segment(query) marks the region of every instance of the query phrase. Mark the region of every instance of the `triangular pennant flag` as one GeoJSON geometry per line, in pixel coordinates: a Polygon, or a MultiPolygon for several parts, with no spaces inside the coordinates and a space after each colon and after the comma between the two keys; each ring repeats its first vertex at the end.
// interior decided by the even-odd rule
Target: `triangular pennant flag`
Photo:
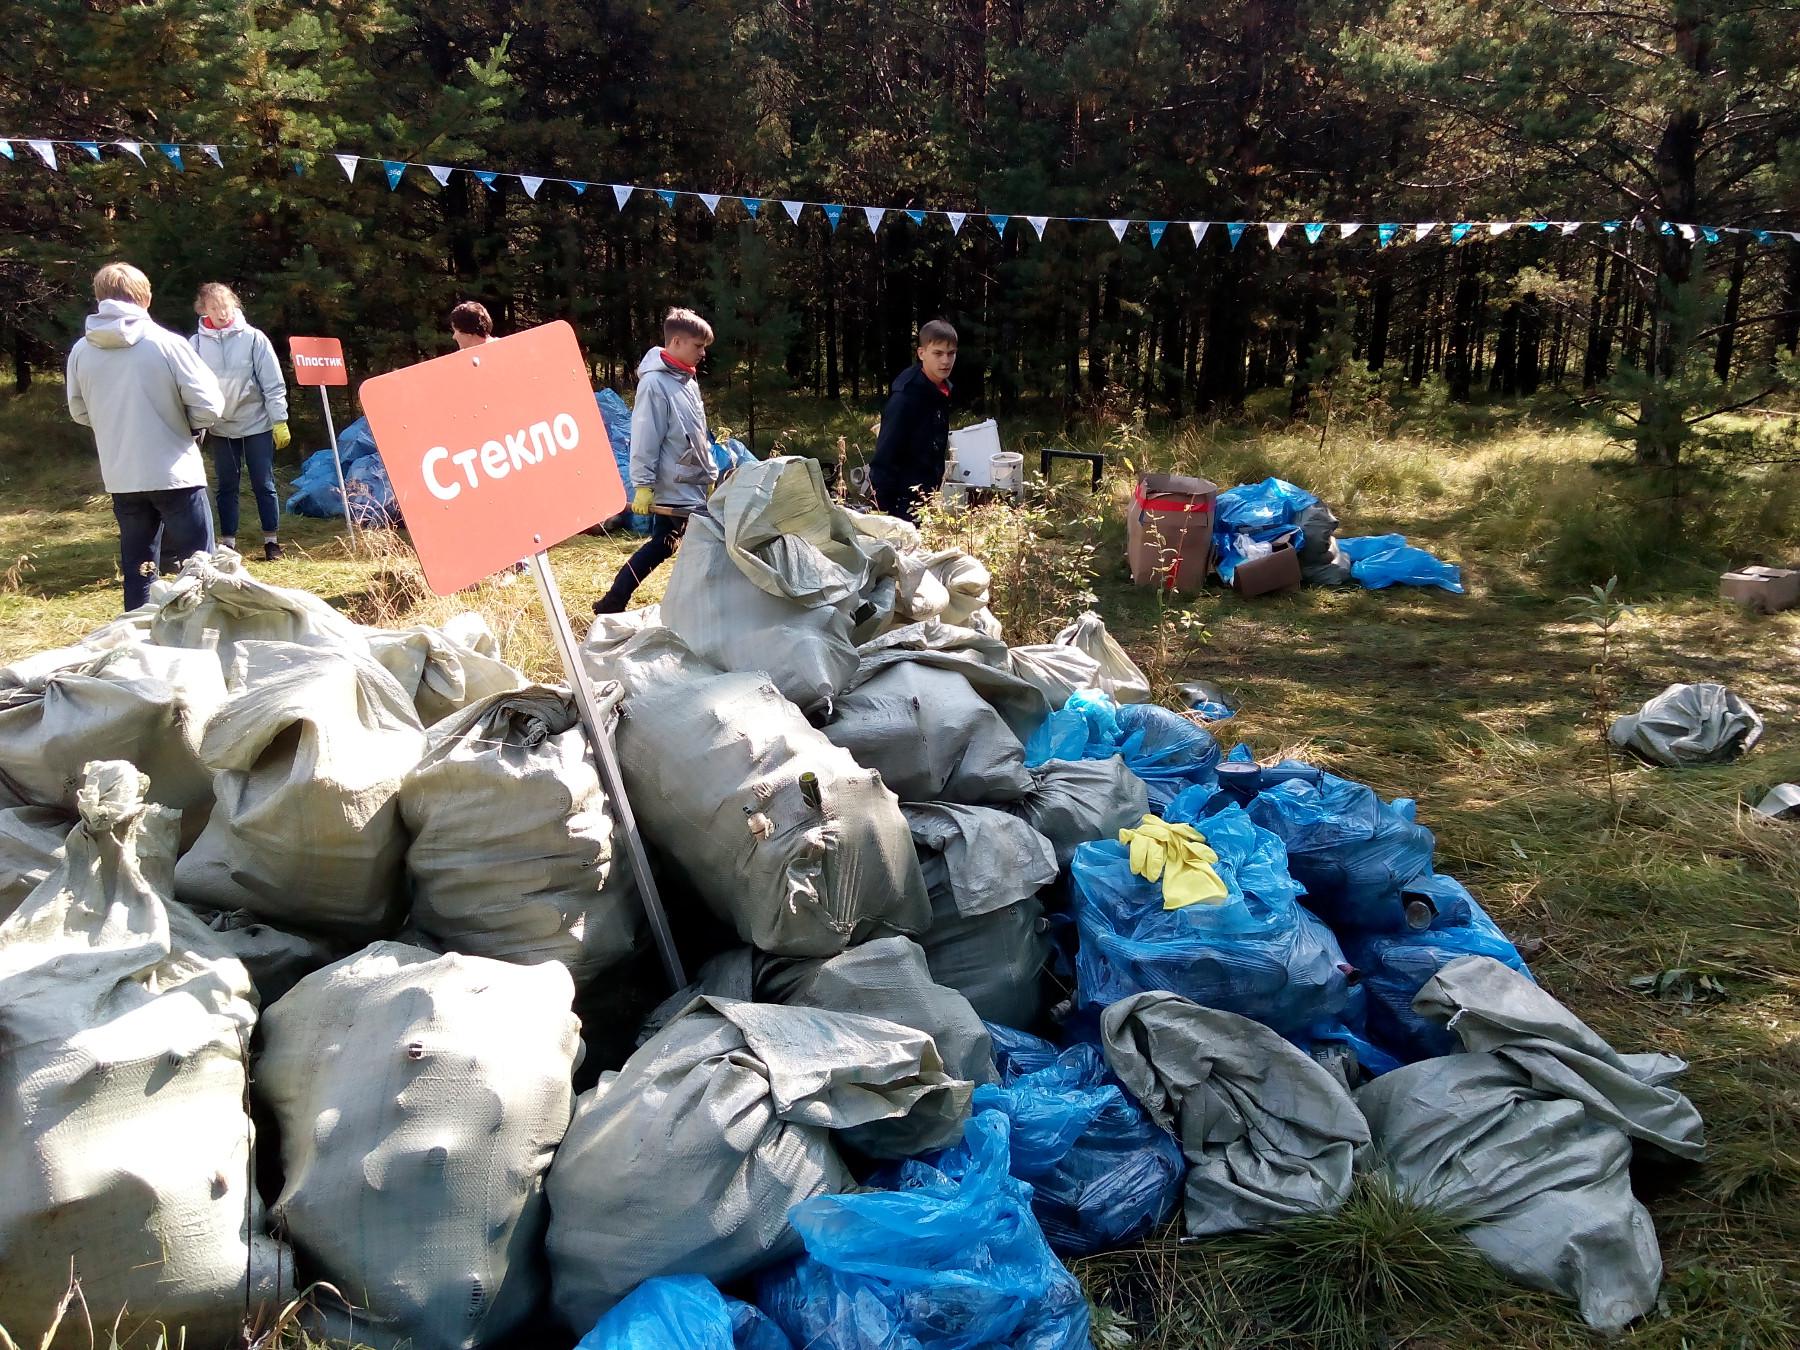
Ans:
{"type": "Polygon", "coordinates": [[[915,210],[909,209],[905,213],[912,222],[917,226],[923,226],[926,218],[926,213],[922,210],[915,210]]]}
{"type": "Polygon", "coordinates": [[[710,213],[715,215],[721,198],[721,194],[700,193],[699,197],[710,213]]]}
{"type": "Polygon", "coordinates": [[[616,206],[622,211],[635,189],[629,185],[612,185],[612,191],[615,197],[616,206]]]}
{"type": "Polygon", "coordinates": [[[1619,220],[1612,220],[1601,223],[1604,231],[1610,234],[1615,232],[1622,226],[1623,222],[1619,220]]]}
{"type": "MultiPolygon", "coordinates": [[[[1040,242],[1044,236],[1044,232],[1048,222],[1049,216],[1026,216],[1027,221],[1033,228],[1040,242]]],[[[1153,241],[1160,238],[1160,230],[1153,226],[1153,241]]]]}
{"type": "Polygon", "coordinates": [[[1158,247],[1167,227],[1168,221],[1148,221],[1147,226],[1153,249],[1158,247]]]}
{"type": "Polygon", "coordinates": [[[570,180],[560,180],[565,182],[578,196],[584,196],[589,185],[586,181],[570,180]]]}
{"type": "Polygon", "coordinates": [[[798,224],[805,203],[799,201],[783,200],[781,204],[788,215],[792,223],[798,224]]]}
{"type": "Polygon", "coordinates": [[[1674,226],[1669,222],[1662,221],[1659,225],[1659,230],[1661,234],[1666,236],[1675,234],[1674,226]]]}
{"type": "Polygon", "coordinates": [[[1683,239],[1690,242],[1694,241],[1697,235],[1696,227],[1690,224],[1678,224],[1677,228],[1680,234],[1683,239]]]}
{"type": "MultiPolygon", "coordinates": [[[[345,173],[348,180],[353,182],[359,162],[359,156],[347,154],[336,154],[335,157],[345,173]]],[[[490,173],[488,180],[491,186],[492,175],[490,173]]]]}
{"type": "Polygon", "coordinates": [[[1457,222],[1450,227],[1450,238],[1452,243],[1460,243],[1469,233],[1472,228],[1471,222],[1457,222]]]}
{"type": "Polygon", "coordinates": [[[496,184],[498,176],[497,172],[484,170],[470,170],[473,174],[488,190],[498,192],[496,184]]]}
{"type": "Polygon", "coordinates": [[[1233,222],[1226,225],[1230,241],[1230,247],[1235,250],[1248,225],[1244,222],[1233,222]]]}
{"type": "Polygon", "coordinates": [[[1363,222],[1340,222],[1338,227],[1340,232],[1340,239],[1347,239],[1356,233],[1362,226],[1363,222]]]}
{"type": "Polygon", "coordinates": [[[57,167],[57,163],[54,146],[50,141],[42,139],[28,139],[26,143],[30,149],[34,151],[47,167],[54,171],[57,167]]]}
{"type": "Polygon", "coordinates": [[[842,204],[821,204],[823,210],[827,217],[831,229],[834,233],[840,222],[844,208],[842,204]]]}
{"type": "Polygon", "coordinates": [[[182,155],[180,147],[172,143],[157,143],[158,149],[179,172],[184,170],[182,155]]]}
{"type": "Polygon", "coordinates": [[[144,164],[144,159],[141,142],[120,140],[113,143],[118,147],[133,155],[140,163],[144,164]]]}
{"type": "Polygon", "coordinates": [[[79,147],[88,152],[95,161],[99,161],[101,157],[101,148],[98,142],[88,141],[75,142],[79,147]]]}
{"type": "Polygon", "coordinates": [[[876,233],[885,214],[885,208],[866,206],[862,208],[871,233],[876,233]]]}
{"type": "Polygon", "coordinates": [[[218,167],[224,167],[218,146],[214,144],[202,144],[201,148],[204,154],[218,167]]]}
{"type": "Polygon", "coordinates": [[[666,206],[672,209],[676,206],[676,195],[675,191],[666,189],[656,190],[656,195],[661,199],[666,206]]]}
{"type": "Polygon", "coordinates": [[[1399,227],[1397,223],[1380,223],[1377,225],[1378,243],[1379,247],[1385,247],[1391,244],[1397,233],[1399,227]]]}
{"type": "Polygon", "coordinates": [[[1004,238],[1011,216],[1007,214],[996,214],[990,213],[987,217],[993,225],[999,235],[1004,238]]]}
{"type": "Polygon", "coordinates": [[[1530,228],[1536,232],[1541,233],[1545,232],[1549,227],[1549,222],[1539,221],[1527,222],[1530,228]]]}
{"type": "Polygon", "coordinates": [[[534,200],[545,179],[540,176],[517,175],[522,186],[529,198],[534,200]]]}
{"type": "Polygon", "coordinates": [[[1117,240],[1121,242],[1130,222],[1122,219],[1112,219],[1107,222],[1117,240]]]}
{"type": "Polygon", "coordinates": [[[1264,222],[1271,248],[1277,247],[1289,227],[1289,223],[1281,222],[1264,222]]]}
{"type": "Polygon", "coordinates": [[[740,198],[743,207],[753,219],[758,218],[763,200],[758,198],[740,198]]]}
{"type": "Polygon", "coordinates": [[[454,171],[451,167],[438,165],[426,165],[428,172],[433,177],[440,187],[446,186],[451,175],[454,171]]]}
{"type": "Polygon", "coordinates": [[[1487,227],[1490,237],[1499,237],[1512,228],[1513,222],[1489,222],[1487,227]]]}
{"type": "Polygon", "coordinates": [[[395,190],[401,181],[407,166],[404,162],[394,161],[383,161],[383,166],[390,191],[395,190]]]}
{"type": "Polygon", "coordinates": [[[1796,242],[1800,242],[1800,231],[1787,231],[1789,237],[1796,242]]]}
{"type": "Polygon", "coordinates": [[[1719,243],[1720,233],[1716,227],[1701,227],[1702,233],[1707,243],[1719,243]]]}
{"type": "Polygon", "coordinates": [[[16,154],[10,142],[4,139],[0,139],[0,156],[10,160],[16,160],[16,154]]]}
{"type": "Polygon", "coordinates": [[[1421,242],[1433,232],[1437,226],[1438,222],[1421,222],[1414,225],[1415,242],[1421,242]]]}
{"type": "Polygon", "coordinates": [[[1191,221],[1187,222],[1195,244],[1197,247],[1204,238],[1210,226],[1210,221],[1191,221]]]}
{"type": "Polygon", "coordinates": [[[1560,231],[1563,236],[1570,236],[1574,234],[1581,228],[1582,222],[1576,221],[1569,221],[1560,223],[1560,231]]]}
{"type": "Polygon", "coordinates": [[[945,213],[952,227],[953,235],[959,235],[967,217],[967,212],[952,212],[945,213]]]}
{"type": "Polygon", "coordinates": [[[1326,223],[1316,222],[1304,224],[1303,229],[1308,244],[1316,244],[1322,236],[1326,228],[1326,223]]]}
{"type": "Polygon", "coordinates": [[[1762,229],[1758,229],[1753,231],[1755,237],[1758,243],[1765,245],[1770,245],[1774,243],[1774,237],[1773,232],[1762,229]]]}

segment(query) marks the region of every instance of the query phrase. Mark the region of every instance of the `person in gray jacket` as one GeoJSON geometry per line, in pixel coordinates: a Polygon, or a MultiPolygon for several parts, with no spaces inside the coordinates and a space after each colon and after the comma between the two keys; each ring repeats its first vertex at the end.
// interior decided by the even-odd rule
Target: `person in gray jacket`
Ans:
{"type": "Polygon", "coordinates": [[[709,324],[691,310],[676,308],[665,316],[663,346],[650,348],[637,368],[638,386],[632,414],[629,474],[632,512],[651,517],[650,536],[619,571],[607,593],[592,606],[596,614],[624,612],[644,578],[675,553],[691,512],[704,507],[719,475],[698,383],[698,365],[715,337],[709,324]]]}
{"type": "Polygon", "coordinates": [[[191,344],[218,380],[225,398],[225,410],[208,435],[216,472],[219,530],[224,546],[237,549],[242,469],[247,465],[262,531],[265,561],[282,557],[278,536],[279,508],[274,471],[274,455],[290,444],[286,385],[272,343],[263,332],[247,324],[238,298],[228,286],[212,281],[200,287],[193,307],[201,322],[191,344]]]}
{"type": "Polygon", "coordinates": [[[186,340],[154,323],[146,310],[153,294],[145,273],[127,263],[111,263],[95,274],[93,284],[98,311],[87,318],[85,336],[74,345],[66,367],[66,395],[71,418],[94,431],[104,487],[111,496],[120,531],[120,561],[126,610],[141,607],[160,564],[173,567],[195,552],[211,552],[214,541],[204,465],[194,432],[214,425],[225,409],[220,384],[186,340]]]}

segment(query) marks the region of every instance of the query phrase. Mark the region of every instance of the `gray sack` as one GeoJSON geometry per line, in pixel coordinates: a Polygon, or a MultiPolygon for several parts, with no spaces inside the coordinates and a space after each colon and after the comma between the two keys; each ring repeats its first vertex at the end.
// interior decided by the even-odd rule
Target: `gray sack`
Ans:
{"type": "Polygon", "coordinates": [[[1104,759],[1071,761],[1049,760],[1032,771],[1033,787],[1024,799],[1007,807],[1053,843],[1059,867],[1068,867],[1080,843],[1116,839],[1121,829],[1136,828],[1150,809],[1147,784],[1128,768],[1120,755],[1104,759]]]}
{"type": "Polygon", "coordinates": [[[1615,719],[1608,735],[1615,746],[1635,753],[1653,763],[1669,767],[1685,767],[1726,761],[1754,747],[1763,735],[1764,721],[1740,696],[1720,684],[1672,684],[1636,712],[1615,719]]]}

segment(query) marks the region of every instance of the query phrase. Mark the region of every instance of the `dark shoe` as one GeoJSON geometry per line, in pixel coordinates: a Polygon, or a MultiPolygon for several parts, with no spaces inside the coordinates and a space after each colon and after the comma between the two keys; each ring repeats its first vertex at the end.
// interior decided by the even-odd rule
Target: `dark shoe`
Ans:
{"type": "Polygon", "coordinates": [[[593,602],[592,608],[595,615],[622,613],[625,609],[624,605],[611,601],[611,597],[603,597],[593,602]]]}
{"type": "Polygon", "coordinates": [[[265,561],[274,561],[281,560],[284,555],[281,545],[275,541],[265,541],[264,548],[264,555],[265,561]]]}

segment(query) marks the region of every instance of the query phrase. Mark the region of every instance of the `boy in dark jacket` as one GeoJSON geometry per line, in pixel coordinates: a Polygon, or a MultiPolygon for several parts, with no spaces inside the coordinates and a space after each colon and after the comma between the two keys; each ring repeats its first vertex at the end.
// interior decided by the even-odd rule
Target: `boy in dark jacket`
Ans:
{"type": "Polygon", "coordinates": [[[914,522],[920,499],[939,490],[948,453],[950,377],[956,360],[958,339],[955,329],[945,320],[931,320],[918,331],[917,362],[896,378],[882,416],[876,449],[870,468],[870,480],[881,512],[914,522]]]}

